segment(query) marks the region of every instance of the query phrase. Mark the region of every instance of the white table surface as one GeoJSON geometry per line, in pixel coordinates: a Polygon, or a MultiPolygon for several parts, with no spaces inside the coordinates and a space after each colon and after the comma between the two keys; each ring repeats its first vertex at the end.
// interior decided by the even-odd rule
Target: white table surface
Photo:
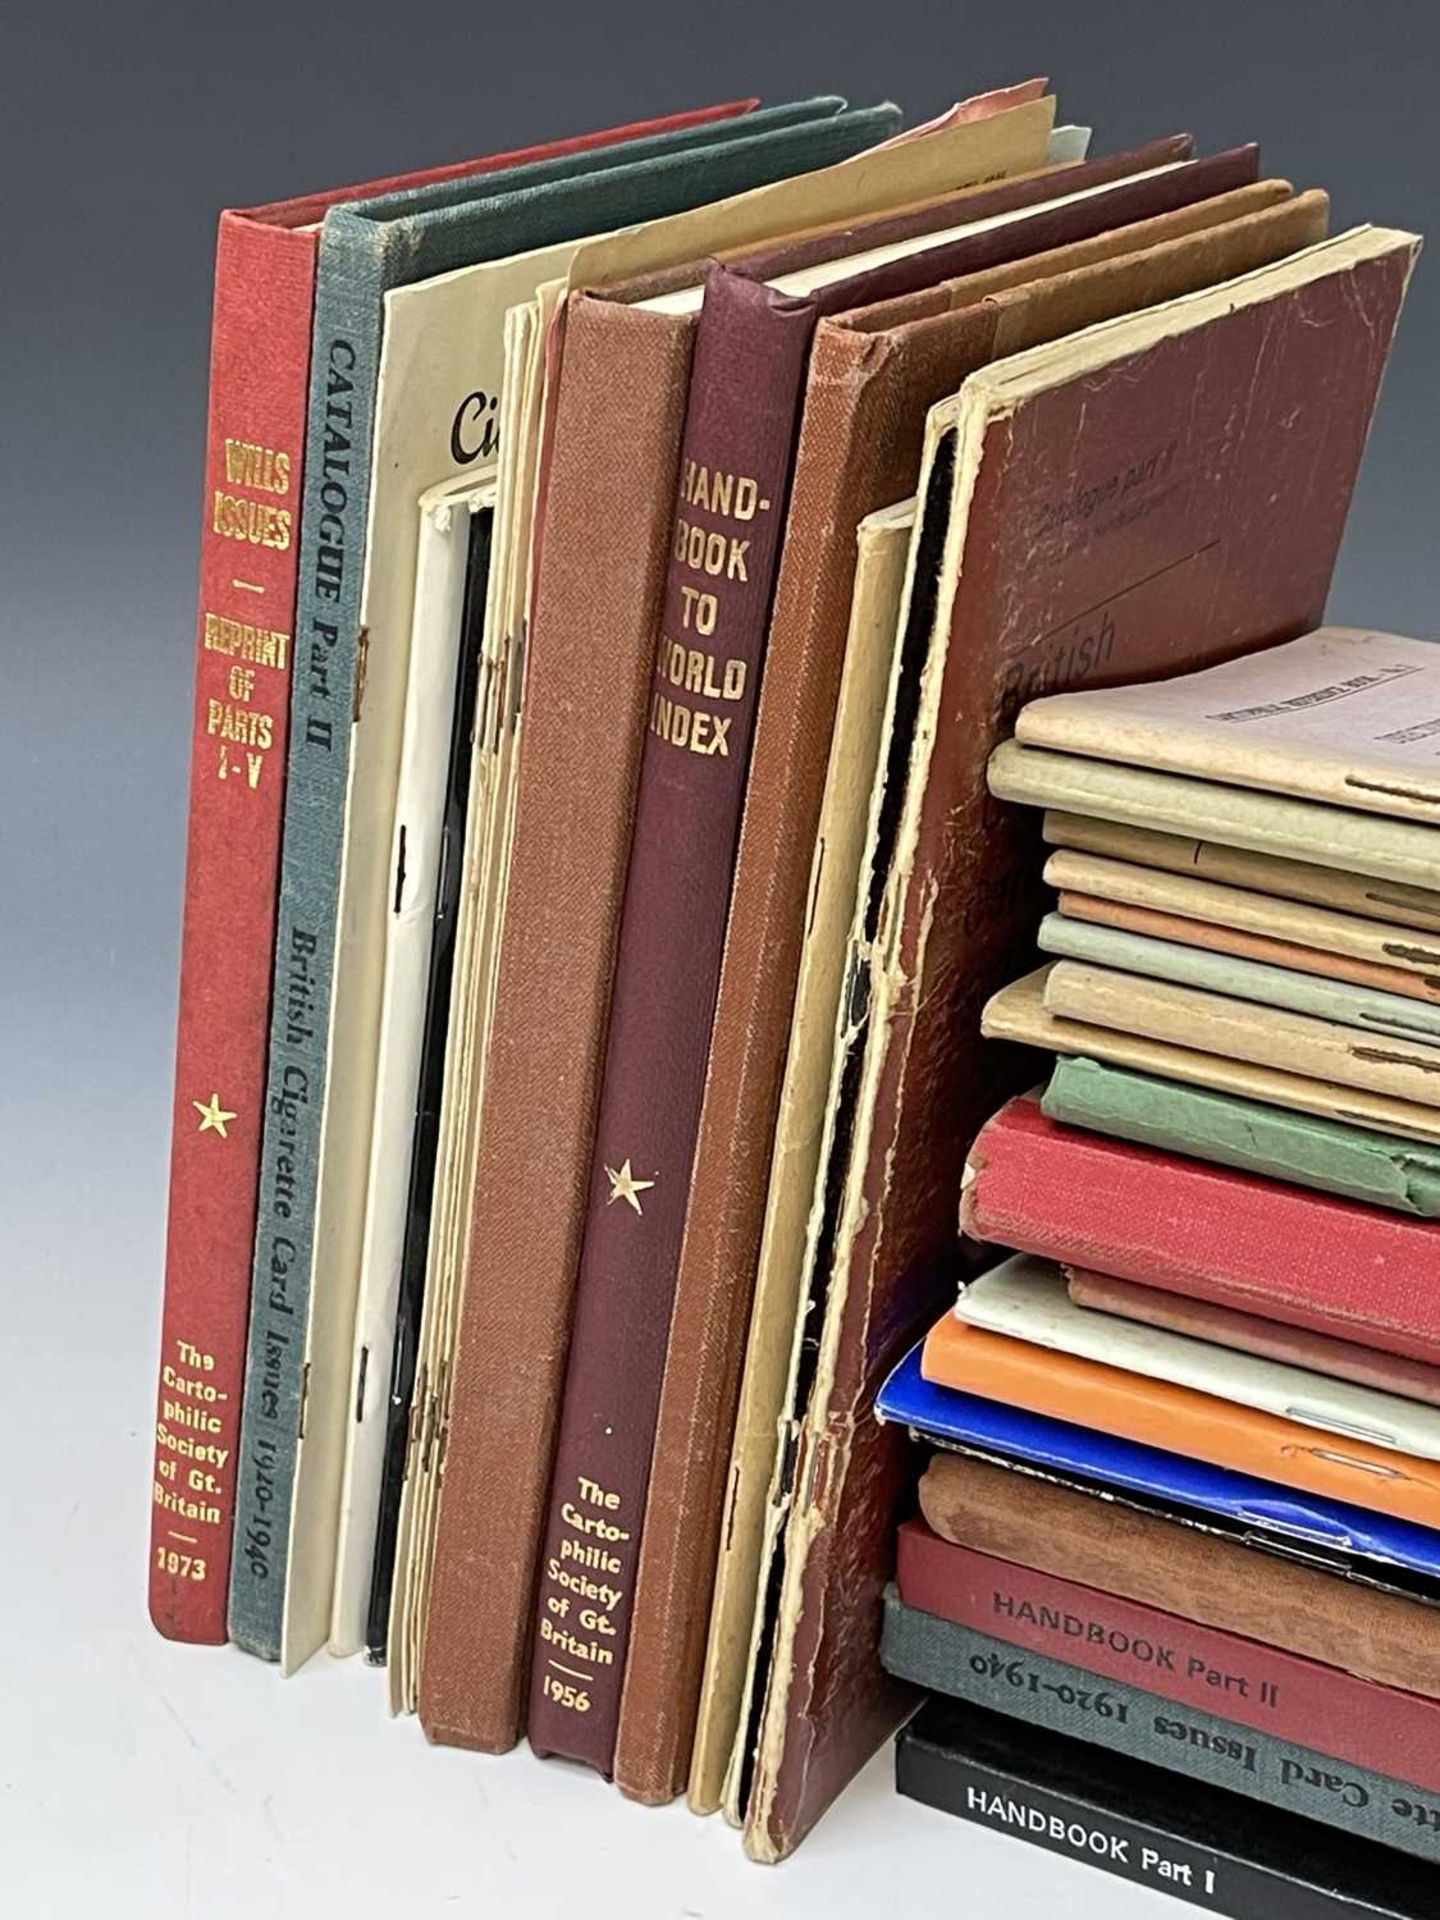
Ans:
{"type": "Polygon", "coordinates": [[[792,1860],[776,1870],[752,1866],[723,1821],[635,1806],[587,1772],[517,1752],[500,1759],[429,1747],[416,1724],[388,1720],[380,1676],[360,1663],[318,1658],[292,1680],[232,1650],[173,1646],[151,1631],[144,1610],[147,1507],[161,1264],[168,1067],[147,1024],[110,1023],[105,1046],[86,1047],[87,1028],[107,1024],[100,1004],[85,1010],[61,1039],[77,1061],[19,1127],[5,1127],[4,1377],[0,1421],[9,1524],[0,1607],[0,1915],[5,1920],[387,1920],[467,1915],[527,1920],[705,1920],[733,1914],[906,1919],[1053,1920],[1095,1903],[1116,1920],[1184,1911],[1155,1895],[897,1798],[888,1751],[878,1756],[792,1860]]]}

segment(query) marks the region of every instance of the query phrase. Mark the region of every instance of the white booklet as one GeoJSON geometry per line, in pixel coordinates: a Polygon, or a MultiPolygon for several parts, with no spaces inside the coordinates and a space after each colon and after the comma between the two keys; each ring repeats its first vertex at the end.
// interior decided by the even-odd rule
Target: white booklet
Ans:
{"type": "Polygon", "coordinates": [[[414,607],[391,862],[391,882],[364,1235],[351,1366],[351,1383],[330,1645],[336,1655],[357,1652],[365,1646],[407,1224],[435,929],[442,881],[442,855],[459,862],[461,848],[447,845],[445,830],[453,733],[463,728],[466,756],[474,709],[465,714],[458,703],[462,687],[473,687],[464,656],[479,651],[487,569],[472,557],[473,535],[493,514],[496,486],[462,475],[427,491],[419,501],[414,607]]]}
{"type": "Polygon", "coordinates": [[[1429,1460],[1440,1460],[1440,1409],[1382,1391],[1078,1306],[1070,1298],[1061,1268],[1049,1262],[1024,1255],[1012,1257],[969,1284],[955,1310],[960,1319],[988,1331],[1176,1385],[1338,1435],[1429,1460]]]}
{"type": "Polygon", "coordinates": [[[566,243],[436,276],[387,293],[374,421],[372,473],[361,621],[363,654],[351,748],[332,1007],[330,1062],[315,1222],[315,1274],[307,1342],[305,1421],[297,1455],[282,1664],[293,1672],[332,1632],[341,1488],[351,1411],[352,1356],[366,1205],[392,877],[391,856],[408,674],[419,527],[416,508],[422,492],[464,472],[478,480],[493,477],[497,462],[506,312],[565,267],[577,243],[566,243]]]}

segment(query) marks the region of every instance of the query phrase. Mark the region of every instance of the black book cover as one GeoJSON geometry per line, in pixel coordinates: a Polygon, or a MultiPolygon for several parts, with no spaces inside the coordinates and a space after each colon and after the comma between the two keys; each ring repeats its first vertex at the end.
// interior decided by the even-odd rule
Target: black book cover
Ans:
{"type": "Polygon", "coordinates": [[[1238,1796],[1055,1733],[1035,1730],[1005,1715],[933,1698],[896,1738],[897,1788],[904,1796],[1144,1885],[1233,1920],[1432,1920],[1440,1910],[1440,1871],[1374,1843],[1344,1836],[1300,1816],[1255,1805],[1238,1796]]]}
{"type": "Polygon", "coordinates": [[[457,642],[460,652],[448,761],[446,805],[425,1011],[420,1077],[412,1146],[407,1212],[387,1413],[383,1471],[367,1625],[367,1657],[376,1664],[385,1663],[396,1546],[424,1297],[463,862],[463,848],[479,687],[493,519],[491,510],[476,510],[471,517],[463,609],[457,642]]]}

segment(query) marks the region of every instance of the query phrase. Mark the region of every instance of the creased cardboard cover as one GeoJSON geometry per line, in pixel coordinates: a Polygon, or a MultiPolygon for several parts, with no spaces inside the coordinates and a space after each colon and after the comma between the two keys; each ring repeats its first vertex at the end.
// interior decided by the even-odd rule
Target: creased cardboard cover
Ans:
{"type": "Polygon", "coordinates": [[[1415,996],[1371,989],[1306,970],[1295,970],[1213,951],[1191,943],[1158,938],[1053,912],[1040,924],[1039,945],[1046,955],[1087,963],[1329,1021],[1369,1034],[1440,1045],[1440,1009],[1415,996]]]}
{"type": "Polygon", "coordinates": [[[1334,804],[1432,823],[1440,820],[1440,780],[1435,772],[1435,711],[1440,702],[1440,647],[1432,641],[1367,630],[1327,626],[1263,654],[1151,687],[1113,689],[1037,701],[1017,721],[1017,738],[1032,744],[1249,787],[1299,794],[1334,804]]]}
{"type": "Polygon", "coordinates": [[[1368,229],[1251,275],[1033,351],[972,377],[955,403],[932,414],[921,497],[949,523],[936,612],[879,924],[883,927],[817,1381],[805,1427],[777,1617],[776,1651],[759,1730],[746,1843],[762,1859],[788,1852],[900,1711],[874,1657],[898,1493],[905,1481],[894,1436],[870,1423],[875,1386],[950,1286],[954,1205],[966,1141],[1003,1092],[1022,1084],[1032,1068],[1000,1048],[979,1048],[979,1009],[1023,960],[1039,903],[1021,876],[1038,873],[1037,821],[987,802],[984,762],[1022,704],[1044,690],[1138,678],[1241,652],[1317,625],[1416,242],[1368,229]]]}
{"type": "MultiPolygon", "coordinates": [[[[1065,918],[1200,948],[1217,953],[1431,1003],[1440,1002],[1440,972],[1419,972],[1332,950],[1183,914],[1136,905],[1066,888],[1060,891],[1057,901],[1065,918]]],[[[1258,906],[1265,912],[1276,903],[1257,897],[1258,906]]],[[[1434,930],[1427,930],[1426,940],[1433,949],[1434,930]]],[[[1383,937],[1383,929],[1376,925],[1373,936],[1383,937]]],[[[1407,934],[1402,942],[1407,949],[1412,943],[1407,934]]],[[[1415,953],[1426,950],[1417,942],[1415,953]]]]}
{"type": "Polygon", "coordinates": [[[997,748],[991,768],[991,791],[999,798],[1222,843],[1431,890],[1435,880],[1434,827],[1309,799],[1231,786],[1187,776],[1090,759],[1006,740],[997,748]]]}
{"type": "Polygon", "coordinates": [[[984,1005],[981,1029],[987,1038],[1122,1066],[1196,1086],[1212,1088],[1431,1145],[1440,1144],[1436,1110],[1419,1103],[1342,1086],[1184,1046],[1153,1040],[1049,1013],[1044,1004],[1045,969],[1040,969],[1000,990],[984,1005]]]}
{"type": "Polygon", "coordinates": [[[1194,1159],[1200,1159],[1421,1217],[1440,1217],[1440,1154],[1386,1135],[1223,1092],[1189,1086],[1084,1059],[1062,1058],[1055,1063],[1041,1103],[1046,1116],[1056,1121],[1194,1159]]]}
{"type": "Polygon", "coordinates": [[[1376,966],[1421,976],[1422,981],[1440,975],[1440,935],[1374,919],[1255,893],[1249,890],[1062,849],[1048,857],[1043,874],[1048,883],[1062,892],[1111,901],[1134,908],[1237,928],[1245,933],[1335,953],[1376,966]]]}
{"type": "Polygon", "coordinates": [[[1059,1015],[1294,1073],[1440,1107],[1440,1054],[1429,1042],[1374,1035],[1324,1019],[1070,959],[1057,960],[1046,983],[1046,1006],[1059,1015]]]}

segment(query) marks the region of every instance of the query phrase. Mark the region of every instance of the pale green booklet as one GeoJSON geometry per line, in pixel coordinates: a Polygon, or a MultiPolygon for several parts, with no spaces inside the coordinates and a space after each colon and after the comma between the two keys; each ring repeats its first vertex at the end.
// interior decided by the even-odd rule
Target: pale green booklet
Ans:
{"type": "Polygon", "coordinates": [[[1041,1105],[1051,1120],[1165,1151],[1316,1189],[1411,1215],[1440,1218],[1440,1151],[1361,1127],[1215,1089],[1192,1085],[1083,1057],[1057,1059],[1041,1105]]]}
{"type": "Polygon", "coordinates": [[[987,783],[996,798],[1177,834],[1432,889],[1440,872],[1440,828],[1417,821],[1396,819],[1313,800],[1269,793],[1027,746],[1013,740],[1003,743],[990,758],[987,783]]]}

